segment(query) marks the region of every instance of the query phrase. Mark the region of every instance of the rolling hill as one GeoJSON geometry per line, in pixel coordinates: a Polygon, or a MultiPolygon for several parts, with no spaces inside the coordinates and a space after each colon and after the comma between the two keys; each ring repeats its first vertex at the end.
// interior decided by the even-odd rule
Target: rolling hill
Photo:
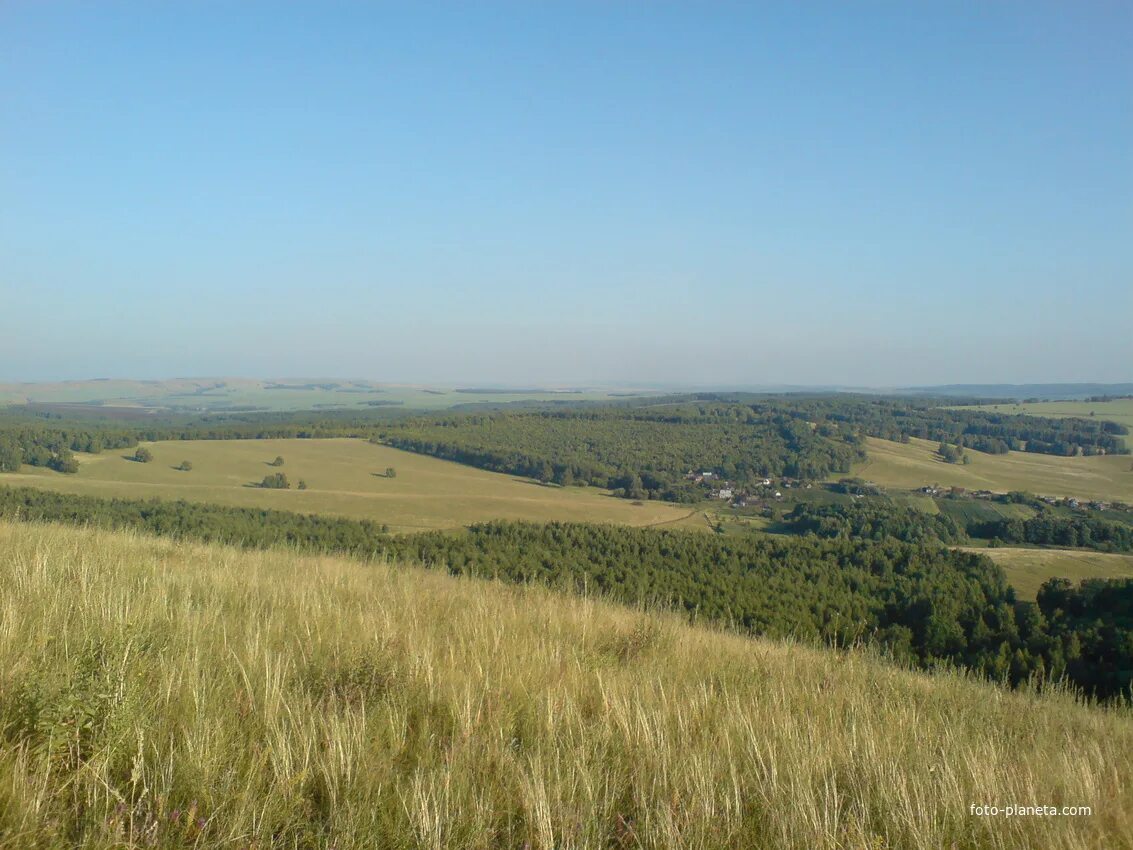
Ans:
{"type": "Polygon", "coordinates": [[[1127,455],[1083,457],[1066,457],[1018,452],[996,455],[969,450],[970,464],[948,464],[936,455],[938,444],[914,438],[905,443],[867,437],[868,461],[855,466],[854,474],[886,487],[909,489],[935,484],[1001,492],[1020,490],[1042,495],[1133,502],[1133,458],[1127,455]]]}
{"type": "Polygon", "coordinates": [[[1060,848],[1133,847],[1133,728],[1128,707],[1097,708],[1058,693],[1011,692],[954,674],[907,673],[858,651],[830,652],[693,628],[676,619],[530,588],[509,587],[406,567],[270,552],[251,553],[117,533],[31,524],[0,526],[0,847],[151,847],[570,848],[1060,848]],[[974,806],[1054,806],[1049,816],[979,816],[974,806]]]}
{"type": "Polygon", "coordinates": [[[691,508],[656,502],[638,504],[608,496],[597,488],[544,486],[530,480],[481,470],[356,439],[280,439],[272,440],[206,440],[147,443],[154,462],[140,463],[131,460],[134,449],[109,451],[96,455],[80,455],[80,472],[67,475],[27,465],[18,473],[3,474],[0,482],[96,496],[175,499],[372,519],[399,531],[457,527],[490,519],[588,521],[646,525],[682,522],[692,514],[691,508]],[[269,490],[253,486],[278,470],[290,478],[292,490],[269,490]],[[285,457],[285,465],[277,469],[268,465],[277,455],[285,457]],[[186,459],[193,465],[189,473],[175,469],[186,459]],[[385,469],[394,467],[397,478],[386,479],[385,469]],[[300,479],[308,484],[306,491],[294,489],[300,479]]]}

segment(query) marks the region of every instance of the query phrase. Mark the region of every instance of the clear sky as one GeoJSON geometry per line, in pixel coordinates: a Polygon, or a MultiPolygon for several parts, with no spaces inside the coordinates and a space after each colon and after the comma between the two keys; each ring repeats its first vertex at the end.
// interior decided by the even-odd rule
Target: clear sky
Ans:
{"type": "Polygon", "coordinates": [[[653,3],[406,4],[285,2],[83,3],[7,0],[0,5],[0,380],[208,375],[353,377],[405,381],[798,383],[871,385],[1133,379],[1133,5],[1127,2],[653,3]]]}

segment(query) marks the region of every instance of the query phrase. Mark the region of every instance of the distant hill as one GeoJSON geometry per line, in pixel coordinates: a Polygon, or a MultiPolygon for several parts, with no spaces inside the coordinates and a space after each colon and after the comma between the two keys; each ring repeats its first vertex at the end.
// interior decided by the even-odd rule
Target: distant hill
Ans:
{"type": "Polygon", "coordinates": [[[907,387],[894,390],[898,394],[999,399],[1075,400],[1098,396],[1118,396],[1133,395],[1133,383],[1104,384],[1100,383],[1055,383],[1051,384],[955,384],[921,387],[907,387]]]}

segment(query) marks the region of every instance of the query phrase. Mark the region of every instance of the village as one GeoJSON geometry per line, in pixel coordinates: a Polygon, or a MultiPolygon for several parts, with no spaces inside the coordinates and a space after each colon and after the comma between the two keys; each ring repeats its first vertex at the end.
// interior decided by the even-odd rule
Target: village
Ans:
{"type": "Polygon", "coordinates": [[[769,501],[781,501],[784,497],[782,490],[795,488],[804,489],[811,489],[813,484],[788,477],[777,478],[765,477],[750,484],[741,487],[711,471],[690,471],[686,475],[686,480],[704,486],[706,499],[728,502],[731,507],[738,508],[753,506],[769,501]]]}

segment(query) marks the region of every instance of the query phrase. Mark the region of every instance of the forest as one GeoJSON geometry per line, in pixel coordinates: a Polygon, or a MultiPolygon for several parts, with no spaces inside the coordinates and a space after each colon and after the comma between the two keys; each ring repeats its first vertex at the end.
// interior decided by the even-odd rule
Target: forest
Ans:
{"type": "Polygon", "coordinates": [[[633,499],[652,498],[673,501],[697,501],[703,494],[687,477],[692,471],[707,471],[741,486],[771,475],[813,479],[848,470],[853,463],[866,459],[863,446],[850,430],[829,427],[815,428],[804,421],[779,414],[757,414],[744,405],[666,405],[610,407],[550,411],[452,415],[410,420],[390,426],[375,438],[400,449],[417,452],[497,471],[527,476],[564,485],[592,483],[633,499]]]}
{"type": "Polygon", "coordinates": [[[1104,698],[1127,692],[1133,672],[1133,581],[1110,580],[1075,589],[1057,583],[1036,605],[1017,601],[1000,568],[980,555],[894,539],[832,539],[754,535],[734,537],[589,524],[494,522],[472,526],[466,534],[424,533],[394,538],[373,522],[179,502],[103,499],[20,488],[0,488],[0,517],[122,528],[258,548],[280,545],[395,561],[410,561],[450,572],[522,583],[539,583],[574,592],[597,593],[623,603],[659,605],[683,611],[691,621],[714,623],[750,634],[795,638],[837,646],[862,643],[880,646],[898,662],[927,669],[957,664],[995,680],[1013,683],[1067,677],[1086,692],[1104,698]]]}
{"type": "Polygon", "coordinates": [[[500,411],[406,418],[390,423],[376,438],[396,447],[480,467],[565,484],[594,483],[630,498],[656,498],[674,501],[696,501],[702,494],[685,479],[690,471],[709,471],[742,487],[768,475],[814,480],[849,471],[851,464],[865,459],[864,435],[899,441],[915,437],[939,441],[954,462],[962,461],[964,448],[991,454],[1017,450],[1063,455],[1127,453],[1124,425],[1100,420],[1046,418],[981,410],[952,410],[924,400],[844,395],[752,397],[710,394],[679,399],[665,398],[622,404],[536,411],[500,411]]]}
{"type": "MultiPolygon", "coordinates": [[[[933,542],[947,544],[963,544],[975,539],[987,540],[995,544],[1022,544],[1068,548],[1086,548],[1104,552],[1133,552],[1133,516],[1129,516],[1130,522],[1121,522],[1078,514],[1057,513],[1041,502],[1035,501],[1040,513],[1028,519],[1001,517],[989,520],[976,513],[964,520],[945,511],[932,513],[894,504],[882,498],[869,498],[849,503],[826,504],[800,503],[784,517],[779,530],[796,534],[814,534],[822,538],[881,539],[888,537],[910,543],[933,542]]],[[[946,499],[942,502],[947,510],[950,500],[946,499]]],[[[1014,494],[1017,500],[1026,494],[1014,494]]]]}
{"type": "Polygon", "coordinates": [[[564,485],[593,484],[628,498],[692,502],[704,495],[688,478],[690,472],[708,471],[741,487],[770,475],[813,481],[848,472],[853,464],[865,460],[864,436],[901,440],[916,437],[938,441],[960,460],[964,449],[995,453],[1017,450],[1064,455],[1126,453],[1124,425],[1103,420],[1056,418],[941,407],[942,401],[842,394],[761,396],[737,394],[698,395],[536,407],[525,405],[415,417],[404,411],[253,413],[158,415],[144,421],[98,418],[96,410],[84,417],[12,408],[0,415],[0,472],[16,471],[22,463],[71,473],[78,469],[72,453],[131,447],[141,441],[188,439],[235,439],[357,437],[478,467],[564,485]]]}

